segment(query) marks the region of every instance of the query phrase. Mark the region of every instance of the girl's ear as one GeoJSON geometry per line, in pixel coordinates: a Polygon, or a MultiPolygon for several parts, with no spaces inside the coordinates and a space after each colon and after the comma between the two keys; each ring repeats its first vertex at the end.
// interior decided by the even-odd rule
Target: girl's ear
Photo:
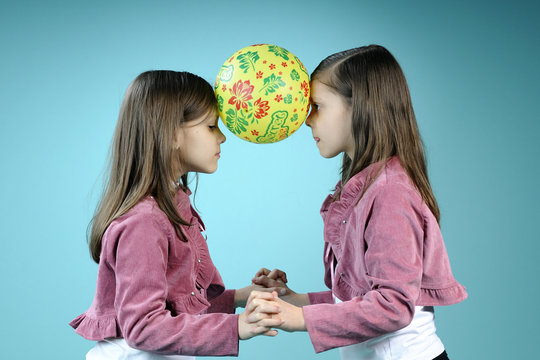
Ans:
{"type": "Polygon", "coordinates": [[[180,126],[175,132],[173,142],[173,149],[175,150],[179,150],[180,146],[183,142],[184,134],[183,130],[180,126]]]}

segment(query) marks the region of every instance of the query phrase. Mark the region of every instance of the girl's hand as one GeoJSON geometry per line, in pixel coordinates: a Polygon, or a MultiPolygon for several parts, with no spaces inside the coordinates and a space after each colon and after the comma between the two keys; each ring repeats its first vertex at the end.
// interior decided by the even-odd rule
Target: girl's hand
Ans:
{"type": "Polygon", "coordinates": [[[283,322],[279,325],[273,326],[279,329],[289,332],[300,331],[307,331],[304,317],[302,308],[289,303],[278,298],[275,302],[276,302],[280,310],[279,317],[283,322]]]}
{"type": "Polygon", "coordinates": [[[277,331],[271,328],[281,325],[283,322],[279,317],[280,308],[275,301],[277,299],[277,295],[274,291],[273,293],[253,291],[249,297],[246,309],[239,317],[238,324],[238,332],[240,340],[245,340],[258,335],[275,336],[277,335],[277,331]]]}
{"type": "Polygon", "coordinates": [[[275,269],[271,271],[268,269],[263,267],[256,273],[253,279],[253,280],[262,276],[265,276],[273,280],[281,280],[281,282],[286,283],[287,283],[287,277],[285,272],[281,270],[277,269],[275,269]]]}
{"type": "Polygon", "coordinates": [[[261,268],[255,275],[252,281],[253,284],[269,288],[279,289],[279,296],[297,294],[293,291],[286,285],[287,281],[287,277],[285,272],[279,269],[275,269],[271,271],[265,268],[261,268]]]}
{"type": "Polygon", "coordinates": [[[268,287],[252,283],[252,284],[246,287],[240,289],[236,289],[234,297],[234,304],[235,308],[240,307],[245,307],[247,302],[248,302],[248,298],[253,291],[265,292],[270,293],[275,292],[279,294],[287,294],[286,285],[279,283],[274,284],[278,286],[272,286],[268,287]]]}

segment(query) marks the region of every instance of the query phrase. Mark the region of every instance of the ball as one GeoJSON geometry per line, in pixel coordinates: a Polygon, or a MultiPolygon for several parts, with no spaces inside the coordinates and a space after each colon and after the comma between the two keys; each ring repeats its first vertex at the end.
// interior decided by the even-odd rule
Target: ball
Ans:
{"type": "Polygon", "coordinates": [[[226,127],[234,134],[244,140],[254,143],[272,143],[283,140],[294,133],[301,125],[306,118],[310,107],[310,95],[309,76],[303,64],[294,54],[279,46],[267,44],[260,44],[245,47],[237,51],[221,66],[215,82],[215,92],[218,104],[219,115],[226,127]]]}

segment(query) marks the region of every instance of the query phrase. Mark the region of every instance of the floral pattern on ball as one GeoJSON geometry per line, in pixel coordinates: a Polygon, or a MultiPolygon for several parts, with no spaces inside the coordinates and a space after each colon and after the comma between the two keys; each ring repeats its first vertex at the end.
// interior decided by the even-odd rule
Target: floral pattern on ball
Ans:
{"type": "Polygon", "coordinates": [[[218,104],[218,109],[220,117],[228,129],[239,138],[255,143],[272,143],[283,140],[291,135],[299,128],[306,118],[309,111],[309,99],[310,93],[308,72],[298,58],[287,50],[276,45],[258,44],[241,49],[227,59],[219,70],[214,87],[218,104]]]}

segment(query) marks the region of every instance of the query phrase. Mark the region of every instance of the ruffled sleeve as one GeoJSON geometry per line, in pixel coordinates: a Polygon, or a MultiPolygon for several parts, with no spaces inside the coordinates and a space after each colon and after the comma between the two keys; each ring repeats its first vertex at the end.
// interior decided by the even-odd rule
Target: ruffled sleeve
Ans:
{"type": "Polygon", "coordinates": [[[452,285],[445,288],[421,288],[419,297],[415,303],[425,306],[437,306],[452,305],[460,302],[466,299],[468,295],[465,287],[456,281],[452,285]]]}
{"type": "Polygon", "coordinates": [[[93,318],[86,313],[84,313],[75,318],[69,325],[73,327],[76,333],[88,340],[96,341],[100,341],[106,338],[114,338],[123,337],[118,327],[115,315],[107,316],[102,316],[97,318],[93,318]]]}

